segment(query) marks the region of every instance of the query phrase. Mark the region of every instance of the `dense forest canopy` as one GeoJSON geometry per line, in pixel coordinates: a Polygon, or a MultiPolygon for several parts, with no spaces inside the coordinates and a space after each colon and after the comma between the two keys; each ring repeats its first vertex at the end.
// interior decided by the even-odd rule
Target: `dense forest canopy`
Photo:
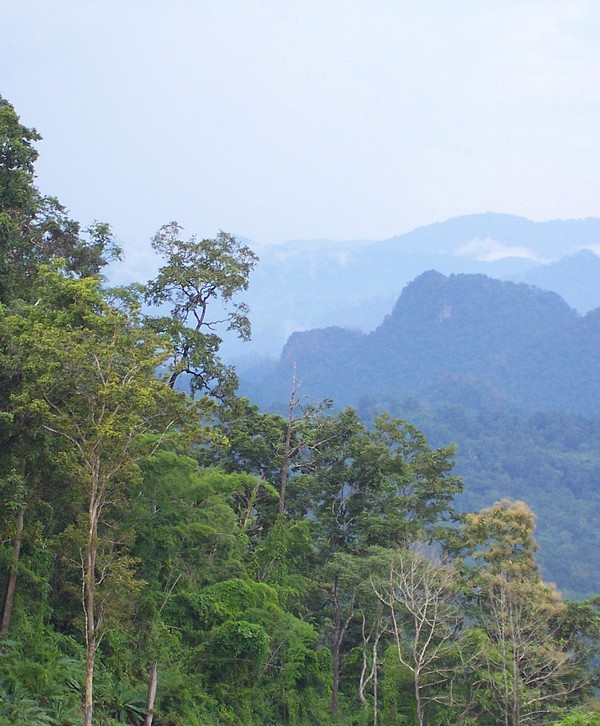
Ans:
{"type": "Polygon", "coordinates": [[[186,237],[177,223],[165,224],[153,241],[164,263],[154,281],[110,290],[100,272],[119,252],[105,223],[82,230],[57,200],[41,196],[35,186],[36,132],[23,126],[11,104],[0,98],[0,584],[3,592],[0,649],[0,724],[247,724],[600,724],[595,697],[600,598],[569,602],[542,579],[536,559],[535,516],[525,502],[505,499],[462,516],[455,505],[464,483],[453,472],[454,447],[443,442],[433,447],[414,424],[378,411],[367,426],[354,409],[333,410],[329,401],[307,406],[293,383],[283,415],[265,412],[236,393],[236,373],[220,359],[221,336],[228,331],[245,338],[251,333],[247,307],[240,301],[256,258],[250,249],[222,231],[212,241],[186,237]],[[178,389],[179,378],[188,376],[194,397],[178,389]]]}

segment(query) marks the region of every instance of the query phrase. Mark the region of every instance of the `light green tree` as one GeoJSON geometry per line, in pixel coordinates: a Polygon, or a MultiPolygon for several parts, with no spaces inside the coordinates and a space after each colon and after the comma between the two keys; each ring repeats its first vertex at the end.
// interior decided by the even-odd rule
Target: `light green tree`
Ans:
{"type": "Polygon", "coordinates": [[[12,333],[13,356],[21,361],[21,372],[28,382],[12,400],[15,411],[27,414],[41,428],[63,441],[71,472],[78,484],[73,495],[81,497],[82,509],[73,540],[79,543],[79,565],[86,651],[84,723],[88,726],[92,724],[94,667],[97,648],[102,635],[109,601],[100,594],[110,586],[116,591],[133,585],[131,562],[113,547],[106,547],[102,526],[110,510],[121,496],[124,483],[137,475],[136,462],[157,449],[166,433],[186,421],[190,413],[185,397],[172,390],[156,377],[155,372],[169,352],[164,340],[140,324],[139,311],[131,308],[120,309],[107,303],[95,279],[77,280],[63,277],[48,269],[39,275],[39,304],[31,306],[26,317],[14,315],[3,321],[12,333]]]}
{"type": "Polygon", "coordinates": [[[473,661],[478,676],[470,689],[470,698],[476,698],[497,722],[510,726],[519,726],[526,723],[543,724],[559,713],[576,694],[585,690],[588,681],[580,669],[573,642],[560,625],[568,614],[567,607],[554,587],[543,581],[535,560],[536,544],[534,539],[535,516],[524,502],[503,500],[479,512],[466,515],[462,531],[463,543],[471,566],[468,578],[468,597],[478,628],[478,650],[473,661]]]}

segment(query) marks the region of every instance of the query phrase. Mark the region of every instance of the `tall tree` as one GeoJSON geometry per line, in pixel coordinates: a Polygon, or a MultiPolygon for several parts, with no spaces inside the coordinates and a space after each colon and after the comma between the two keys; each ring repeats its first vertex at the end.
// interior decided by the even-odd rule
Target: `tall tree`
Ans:
{"type": "Polygon", "coordinates": [[[183,373],[191,377],[191,391],[209,391],[220,398],[231,392],[235,377],[232,369],[224,365],[218,356],[221,340],[219,330],[233,331],[245,341],[250,337],[250,324],[247,305],[234,299],[237,294],[247,289],[249,275],[258,259],[251,249],[231,235],[221,231],[215,238],[198,240],[194,235],[188,241],[181,239],[182,227],[173,221],[161,228],[152,241],[153,248],[164,261],[156,278],[148,283],[146,290],[146,301],[157,306],[171,304],[171,317],[154,318],[155,328],[168,332],[171,338],[174,352],[170,367],[169,384],[172,388],[183,373]]]}
{"type": "MultiPolygon", "coordinates": [[[[108,225],[96,222],[85,230],[69,216],[64,207],[54,198],[41,195],[35,185],[35,164],[39,156],[34,144],[42,138],[37,131],[22,124],[13,106],[0,95],[0,304],[25,316],[28,310],[19,306],[39,300],[36,278],[39,265],[60,259],[61,272],[65,275],[80,277],[97,274],[112,259],[120,257],[120,250],[114,242],[108,225]]],[[[35,502],[37,493],[31,483],[39,477],[40,464],[39,457],[44,447],[40,436],[33,434],[26,417],[13,414],[10,398],[18,394],[23,382],[23,371],[9,353],[10,344],[5,344],[3,330],[0,351],[0,408],[6,415],[0,425],[0,476],[6,483],[3,494],[8,497],[4,503],[13,516],[12,524],[5,529],[12,543],[12,560],[9,570],[1,628],[6,632],[10,624],[23,538],[26,529],[25,512],[27,506],[35,502]],[[19,482],[12,496],[8,496],[12,483],[19,482]]],[[[45,470],[50,468],[46,459],[45,470]]]]}
{"type": "Polygon", "coordinates": [[[90,278],[80,281],[62,277],[49,269],[39,279],[39,305],[33,305],[26,320],[17,315],[6,321],[13,329],[12,343],[15,355],[22,358],[22,372],[30,378],[14,402],[16,408],[37,417],[41,428],[59,437],[68,448],[71,466],[76,471],[85,512],[81,522],[81,584],[86,656],[84,723],[88,726],[92,723],[94,665],[102,624],[97,607],[99,585],[107,580],[111,569],[118,573],[122,560],[105,561],[103,572],[99,560],[102,537],[101,527],[108,510],[119,499],[123,483],[136,474],[135,462],[157,448],[164,433],[187,417],[185,400],[154,376],[165,355],[164,341],[140,325],[138,310],[118,309],[104,301],[98,282],[90,278]],[[61,300],[60,308],[54,304],[57,298],[61,300]]]}
{"type": "Polygon", "coordinates": [[[297,497],[312,520],[316,546],[320,560],[330,578],[330,599],[328,604],[333,624],[330,642],[333,662],[332,713],[337,713],[344,636],[355,614],[355,595],[348,558],[364,558],[373,546],[391,547],[408,543],[418,538],[436,539],[444,536],[446,526],[445,521],[456,517],[452,507],[452,499],[461,489],[461,480],[451,475],[453,448],[431,450],[424,436],[416,429],[405,422],[384,416],[377,417],[372,430],[367,429],[359,420],[355,410],[349,409],[324,421],[317,432],[322,444],[314,451],[309,474],[299,477],[295,483],[297,497]]]}
{"type": "Polygon", "coordinates": [[[114,243],[108,224],[95,222],[83,231],[78,223],[71,219],[65,209],[56,198],[41,195],[35,185],[35,163],[39,155],[34,144],[42,138],[36,130],[23,125],[11,104],[0,96],[0,302],[6,304],[17,298],[28,300],[38,265],[62,258],[64,273],[82,277],[97,274],[112,259],[120,257],[120,248],[114,243]]]}
{"type": "Polygon", "coordinates": [[[584,692],[587,682],[580,670],[573,641],[560,625],[567,614],[567,608],[555,589],[543,581],[534,558],[537,547],[534,539],[535,517],[525,503],[504,500],[478,512],[466,515],[462,535],[467,554],[474,566],[469,577],[469,596],[480,632],[478,661],[480,677],[471,689],[471,695],[480,694],[497,721],[508,726],[519,726],[526,723],[542,724],[558,714],[575,694],[584,692]]]}

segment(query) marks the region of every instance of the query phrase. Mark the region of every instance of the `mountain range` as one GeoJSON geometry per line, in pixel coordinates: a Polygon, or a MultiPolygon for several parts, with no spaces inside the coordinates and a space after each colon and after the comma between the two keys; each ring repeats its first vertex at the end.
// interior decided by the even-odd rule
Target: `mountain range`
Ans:
{"type": "Polygon", "coordinates": [[[338,406],[357,405],[364,396],[396,401],[409,396],[437,403],[474,401],[526,411],[562,411],[581,415],[600,416],[600,308],[581,316],[557,294],[524,284],[498,280],[479,274],[449,274],[427,271],[406,286],[392,310],[374,331],[366,333],[334,326],[291,334],[277,363],[261,367],[262,376],[246,371],[244,389],[260,404],[270,407],[289,398],[292,362],[306,395],[316,398],[332,398],[338,406]]]}
{"type": "Polygon", "coordinates": [[[403,235],[380,241],[369,240],[342,242],[328,240],[294,241],[258,249],[260,261],[250,280],[250,287],[245,299],[250,305],[253,328],[252,342],[248,344],[227,343],[224,349],[229,358],[243,369],[249,358],[278,356],[286,340],[293,332],[335,325],[368,332],[376,328],[389,312],[406,284],[423,272],[434,269],[443,274],[462,273],[479,273],[500,279],[531,284],[559,293],[570,306],[582,314],[600,306],[600,219],[564,220],[537,222],[509,215],[487,213],[464,216],[419,228],[403,235]]]}

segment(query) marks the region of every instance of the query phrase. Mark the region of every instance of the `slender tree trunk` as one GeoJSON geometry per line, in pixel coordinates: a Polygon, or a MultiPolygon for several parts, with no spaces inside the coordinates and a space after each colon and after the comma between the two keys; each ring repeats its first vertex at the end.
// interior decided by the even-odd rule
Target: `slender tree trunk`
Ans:
{"type": "Polygon", "coordinates": [[[378,722],[378,659],[377,655],[378,639],[375,642],[373,652],[373,676],[374,680],[373,691],[373,712],[374,716],[373,721],[373,726],[377,726],[378,722]]]}
{"type": "Polygon", "coordinates": [[[331,707],[332,716],[336,716],[338,707],[341,655],[341,648],[345,633],[349,624],[354,616],[354,592],[349,608],[349,612],[346,618],[342,621],[342,599],[339,587],[339,582],[336,576],[332,589],[335,606],[335,624],[332,642],[333,676],[331,707]]]}
{"type": "Polygon", "coordinates": [[[284,454],[283,462],[281,472],[280,485],[279,514],[285,515],[285,509],[287,486],[289,478],[291,455],[291,444],[294,422],[294,411],[298,402],[297,397],[297,386],[295,362],[294,361],[292,387],[288,410],[288,421],[286,431],[284,454]]]}
{"type": "Polygon", "coordinates": [[[333,672],[331,706],[331,712],[333,717],[337,716],[339,689],[340,655],[341,646],[343,635],[341,612],[341,601],[337,578],[333,585],[333,592],[335,607],[335,622],[331,652],[332,650],[333,672]]]}
{"type": "Polygon", "coordinates": [[[365,624],[366,620],[363,613],[363,663],[360,676],[358,692],[359,699],[364,707],[368,707],[368,700],[366,696],[366,689],[369,682],[373,680],[373,726],[377,726],[378,722],[378,644],[383,632],[379,628],[378,623],[372,634],[374,639],[371,649],[371,663],[369,672],[367,673],[369,667],[367,651],[366,647],[371,637],[371,633],[367,638],[365,631],[365,624]]]}
{"type": "Polygon", "coordinates": [[[519,672],[518,669],[517,654],[513,651],[513,726],[520,726],[521,719],[520,706],[519,672]]]}
{"type": "Polygon", "coordinates": [[[93,704],[93,681],[97,643],[95,604],[96,568],[97,546],[98,548],[97,532],[100,502],[98,498],[99,482],[99,462],[95,462],[92,468],[92,490],[89,503],[89,528],[86,546],[83,579],[83,589],[85,622],[86,658],[86,667],[84,713],[84,726],[92,726],[93,704]]]}
{"type": "Polygon", "coordinates": [[[419,672],[417,668],[415,668],[414,673],[414,685],[416,705],[417,713],[417,717],[419,726],[425,726],[424,710],[421,692],[421,686],[420,681],[419,672]]]}
{"type": "Polygon", "coordinates": [[[290,465],[289,456],[291,436],[291,422],[289,422],[286,437],[284,459],[281,471],[280,485],[279,512],[280,515],[285,516],[285,509],[287,486],[289,475],[289,469],[290,465]]]}
{"type": "Polygon", "coordinates": [[[147,715],[144,722],[144,726],[152,726],[153,720],[153,712],[157,686],[157,662],[155,661],[152,665],[149,679],[146,706],[147,715]]]}
{"type": "Polygon", "coordinates": [[[21,508],[17,516],[17,523],[15,533],[13,540],[13,562],[9,570],[3,613],[1,629],[1,634],[6,634],[9,632],[10,622],[14,600],[20,555],[24,522],[24,508],[21,508]]]}
{"type": "Polygon", "coordinates": [[[337,715],[338,705],[340,673],[341,657],[341,648],[346,630],[354,616],[354,592],[351,600],[347,617],[342,620],[342,595],[338,578],[336,577],[333,582],[332,591],[335,608],[335,624],[331,648],[333,664],[332,694],[331,703],[331,712],[334,717],[337,715]]]}

